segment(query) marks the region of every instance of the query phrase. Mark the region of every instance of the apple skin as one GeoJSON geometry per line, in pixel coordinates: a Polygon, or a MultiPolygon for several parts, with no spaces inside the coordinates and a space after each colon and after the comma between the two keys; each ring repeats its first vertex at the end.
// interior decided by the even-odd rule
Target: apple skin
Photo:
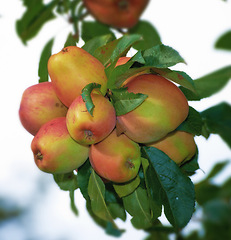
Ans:
{"type": "Polygon", "coordinates": [[[115,182],[120,183],[126,182],[131,180],[136,177],[137,173],[138,173],[141,162],[141,157],[140,148],[138,144],[129,139],[126,135],[122,134],[117,137],[116,130],[113,130],[111,134],[106,138],[100,142],[96,144],[90,146],[89,160],[92,166],[96,173],[105,179],[115,182]]]}
{"type": "Polygon", "coordinates": [[[52,120],[43,125],[33,139],[31,144],[31,148],[33,153],[35,162],[37,166],[40,170],[45,172],[54,174],[61,173],[67,173],[72,171],[76,169],[82,165],[88,158],[89,154],[89,147],[81,145],[74,141],[69,134],[66,125],[66,117],[61,117],[52,120]]]}
{"type": "Polygon", "coordinates": [[[142,13],[146,7],[149,1],[150,0],[83,0],[84,3],[86,7],[89,11],[98,21],[108,25],[110,25],[116,28],[130,28],[134,26],[138,21],[142,13]]]}
{"type": "Polygon", "coordinates": [[[74,140],[81,144],[86,145],[90,145],[99,142],[109,135],[115,127],[116,123],[116,113],[114,108],[111,102],[105,97],[100,93],[92,93],[91,96],[93,103],[95,106],[93,110],[93,117],[87,110],[86,105],[82,97],[82,96],[77,97],[72,103],[68,110],[66,118],[67,128],[70,134],[74,140]]]}
{"type": "Polygon", "coordinates": [[[53,54],[49,59],[48,64],[48,69],[49,75],[53,84],[57,95],[64,105],[69,107],[76,97],[80,95],[83,88],[88,84],[94,82],[102,85],[100,89],[103,95],[105,95],[107,88],[107,78],[105,72],[105,68],[101,62],[83,49],[76,46],[70,46],[63,49],[59,52],[57,54],[53,54]]]}
{"type": "Polygon", "coordinates": [[[194,135],[190,133],[176,130],[170,133],[166,136],[160,140],[156,142],[148,144],[146,145],[149,146],[154,147],[162,151],[166,154],[175,162],[180,165],[181,164],[191,159],[196,153],[197,148],[194,139],[194,135]]]}
{"type": "Polygon", "coordinates": [[[19,111],[19,117],[21,122],[23,126],[27,131],[33,135],[35,135],[43,124],[55,118],[60,117],[65,117],[67,112],[67,108],[58,98],[54,90],[52,82],[45,82],[43,83],[36,84],[27,88],[24,92],[21,99],[19,111]]]}
{"type": "Polygon", "coordinates": [[[148,96],[143,103],[133,110],[123,115],[117,117],[117,127],[123,130],[124,133],[132,140],[139,143],[148,143],[160,140],[170,132],[174,130],[185,120],[188,115],[189,108],[188,103],[186,98],[179,88],[173,83],[161,76],[150,74],[143,74],[132,79],[124,86],[128,88],[129,93],[130,92],[147,94],[148,96]]]}

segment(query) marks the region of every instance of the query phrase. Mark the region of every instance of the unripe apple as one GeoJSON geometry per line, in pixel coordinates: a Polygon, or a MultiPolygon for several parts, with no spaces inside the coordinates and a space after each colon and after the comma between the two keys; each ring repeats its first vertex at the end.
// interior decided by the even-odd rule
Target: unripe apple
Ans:
{"type": "Polygon", "coordinates": [[[106,75],[104,71],[105,69],[102,63],[83,49],[75,46],[70,46],[63,49],[58,53],[53,55],[49,58],[48,65],[48,70],[50,77],[55,89],[57,95],[62,102],[68,107],[69,107],[76,97],[80,95],[83,88],[88,84],[94,82],[102,85],[100,89],[103,95],[105,95],[107,88],[107,79],[106,75]]]}
{"type": "Polygon", "coordinates": [[[140,143],[148,143],[157,141],[165,136],[170,132],[176,129],[187,117],[189,109],[188,103],[186,98],[179,88],[175,84],[161,76],[150,74],[145,74],[136,77],[131,80],[125,85],[129,92],[147,94],[148,96],[143,103],[133,110],[123,115],[117,117],[117,124],[120,129],[122,129],[125,134],[134,141],[140,143]]]}
{"type": "Polygon", "coordinates": [[[150,0],[84,0],[84,3],[87,8],[92,15],[99,21],[105,24],[107,24],[117,28],[130,28],[134,26],[138,21],[142,13],[147,5],[149,1],[150,0]]]}
{"type": "Polygon", "coordinates": [[[95,106],[93,110],[93,116],[88,112],[87,108],[82,96],[77,97],[72,103],[68,110],[66,118],[67,124],[67,128],[70,134],[74,140],[81,144],[87,145],[94,144],[101,141],[110,134],[115,127],[116,121],[116,115],[115,110],[113,106],[109,100],[100,93],[92,93],[91,96],[93,103],[95,106]]]}
{"type": "Polygon", "coordinates": [[[82,165],[88,158],[89,154],[89,147],[81,145],[72,139],[68,132],[66,125],[66,117],[61,117],[52,120],[43,125],[33,139],[31,144],[31,148],[33,152],[35,162],[39,169],[45,172],[50,173],[67,173],[72,171],[76,169],[82,165]]]}
{"type": "Polygon", "coordinates": [[[170,133],[159,141],[153,143],[147,144],[147,146],[151,146],[156,148],[162,151],[169,156],[172,160],[178,164],[184,163],[185,162],[189,160],[195,155],[197,148],[194,139],[194,135],[190,133],[176,130],[170,133]]]}
{"type": "Polygon", "coordinates": [[[67,112],[67,108],[58,98],[54,90],[52,82],[45,82],[43,83],[36,84],[27,88],[24,92],[20,103],[19,114],[20,120],[22,124],[27,131],[33,135],[35,135],[43,124],[55,118],[60,117],[65,117],[67,112]]]}
{"type": "Polygon", "coordinates": [[[90,150],[89,156],[90,162],[94,170],[102,177],[110,181],[121,183],[126,182],[133,179],[138,173],[141,162],[141,157],[140,148],[138,144],[131,140],[124,134],[117,136],[116,131],[117,130],[113,130],[111,134],[106,138],[97,144],[91,145],[90,150]]]}

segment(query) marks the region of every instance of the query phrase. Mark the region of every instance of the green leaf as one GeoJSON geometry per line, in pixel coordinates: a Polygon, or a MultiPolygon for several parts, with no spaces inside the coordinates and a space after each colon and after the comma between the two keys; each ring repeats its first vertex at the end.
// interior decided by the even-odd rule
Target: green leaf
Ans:
{"type": "Polygon", "coordinates": [[[182,131],[188,132],[198,136],[201,135],[202,131],[202,127],[203,123],[202,118],[199,112],[198,112],[193,108],[190,105],[189,109],[189,113],[188,116],[184,122],[179,126],[178,125],[177,130],[182,131]]]}
{"type": "Polygon", "coordinates": [[[231,50],[231,30],[230,30],[226,32],[219,37],[215,44],[215,48],[220,49],[227,50],[231,50]]]}
{"type": "Polygon", "coordinates": [[[91,200],[91,204],[92,210],[96,216],[106,221],[108,221],[112,223],[114,228],[117,229],[118,229],[114,222],[112,217],[106,204],[105,199],[105,186],[101,178],[95,173],[93,169],[92,169],[89,181],[88,189],[88,193],[91,200]]]}
{"type": "Polygon", "coordinates": [[[92,117],[93,115],[93,111],[95,106],[93,102],[91,96],[91,92],[94,91],[92,90],[97,88],[97,89],[101,87],[101,85],[96,83],[89,83],[91,84],[87,84],[82,90],[82,94],[81,95],[86,105],[86,107],[88,111],[91,115],[92,117]]]}
{"type": "Polygon", "coordinates": [[[78,36],[74,35],[71,33],[69,33],[65,43],[64,46],[64,48],[70,46],[76,46],[76,45],[79,40],[78,36]]]}
{"type": "Polygon", "coordinates": [[[113,186],[116,192],[120,198],[124,197],[130,194],[138,187],[140,183],[140,179],[138,175],[137,174],[136,178],[126,183],[119,184],[115,184],[114,182],[113,186]]]}
{"type": "Polygon", "coordinates": [[[53,174],[54,179],[56,183],[57,183],[60,188],[61,189],[65,191],[73,191],[78,188],[77,176],[72,172],[64,174],[53,174]]]}
{"type": "Polygon", "coordinates": [[[22,18],[16,21],[16,31],[18,35],[24,44],[26,44],[28,40],[29,40],[36,36],[45,23],[55,18],[55,16],[52,11],[56,6],[58,2],[58,0],[52,1],[48,4],[44,5],[42,0],[36,0],[28,2],[24,2],[26,7],[27,7],[26,11],[23,15],[22,18]]]}
{"type": "Polygon", "coordinates": [[[125,197],[123,197],[123,200],[124,206],[127,212],[133,217],[131,221],[134,227],[138,229],[143,229],[151,227],[152,223],[151,212],[148,198],[146,190],[141,188],[142,187],[138,187],[134,192],[129,195],[125,197]]]}
{"type": "Polygon", "coordinates": [[[206,125],[207,130],[211,133],[217,134],[221,135],[220,136],[228,145],[231,149],[231,106],[227,103],[223,102],[208,109],[202,112],[201,113],[203,119],[206,125]]]}
{"type": "Polygon", "coordinates": [[[137,34],[141,35],[143,40],[133,45],[134,48],[138,50],[142,50],[150,48],[156,45],[161,44],[161,40],[159,35],[157,31],[152,24],[151,24],[147,21],[139,21],[137,25],[129,30],[129,33],[132,34],[137,34]]]}
{"type": "Polygon", "coordinates": [[[88,186],[89,180],[91,173],[91,165],[89,160],[87,160],[83,165],[78,168],[77,179],[79,187],[80,190],[83,196],[86,200],[89,200],[88,191],[88,186]]]}
{"type": "Polygon", "coordinates": [[[170,47],[162,44],[161,44],[145,50],[142,53],[142,55],[145,61],[145,65],[157,68],[167,68],[172,66],[178,63],[185,63],[184,59],[183,59],[177,51],[170,47]]]}
{"type": "Polygon", "coordinates": [[[88,52],[93,56],[97,58],[97,54],[95,54],[95,51],[99,48],[105,45],[109,42],[113,40],[113,38],[111,34],[107,34],[109,35],[97,36],[99,37],[94,37],[90,40],[86,42],[84,46],[82,48],[86,51],[88,52]]]}
{"type": "Polygon", "coordinates": [[[188,175],[190,176],[194,174],[195,174],[196,170],[200,169],[198,162],[198,148],[197,151],[193,158],[190,160],[184,163],[180,166],[180,169],[188,175]]]}
{"type": "Polygon", "coordinates": [[[82,24],[82,39],[86,42],[92,39],[92,38],[110,34],[113,38],[114,40],[115,38],[115,36],[113,32],[111,31],[109,26],[98,22],[92,21],[83,21],[82,24]]]}
{"type": "Polygon", "coordinates": [[[141,104],[143,103],[143,102],[148,96],[144,94],[138,93],[137,94],[130,92],[128,92],[126,88],[121,88],[119,89],[115,89],[111,90],[111,97],[113,104],[114,107],[116,111],[116,115],[118,116],[123,115],[133,110],[141,104]]]}
{"type": "Polygon", "coordinates": [[[161,151],[153,147],[148,147],[144,146],[146,147],[142,147],[142,153],[144,157],[148,159],[150,164],[149,169],[152,175],[157,176],[155,179],[159,182],[158,185],[154,182],[155,186],[160,186],[158,190],[159,192],[158,198],[161,200],[164,207],[165,214],[170,223],[176,228],[181,228],[185,227],[190,220],[192,216],[194,210],[195,202],[195,195],[194,186],[189,177],[186,176],[180,169],[177,164],[173,161],[165,154],[161,151]]]}
{"type": "Polygon", "coordinates": [[[45,46],[42,51],[40,58],[39,65],[38,73],[39,79],[39,83],[43,82],[47,82],[48,80],[48,73],[47,64],[50,57],[52,53],[52,49],[54,41],[53,37],[45,46]]]}
{"type": "Polygon", "coordinates": [[[75,204],[74,193],[74,191],[70,191],[70,195],[69,193],[70,197],[71,203],[71,209],[75,215],[78,215],[78,210],[75,204]]]}

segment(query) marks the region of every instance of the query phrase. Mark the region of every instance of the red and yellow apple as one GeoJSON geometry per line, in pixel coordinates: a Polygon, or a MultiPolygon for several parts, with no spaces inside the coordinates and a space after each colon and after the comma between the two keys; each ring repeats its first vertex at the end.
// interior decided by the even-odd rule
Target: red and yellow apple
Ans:
{"type": "Polygon", "coordinates": [[[33,135],[35,135],[43,124],[55,118],[60,117],[65,117],[67,112],[67,108],[58,98],[54,90],[52,82],[45,82],[43,83],[36,84],[27,88],[24,92],[20,103],[19,114],[20,120],[22,124],[27,131],[33,135]]]}
{"type": "Polygon", "coordinates": [[[94,144],[101,141],[110,134],[115,127],[116,121],[116,115],[115,110],[111,102],[105,97],[100,93],[92,93],[91,96],[94,106],[93,112],[93,116],[88,112],[87,108],[82,96],[77,97],[72,103],[68,110],[66,118],[67,128],[70,134],[74,140],[81,144],[87,145],[94,144]]]}
{"type": "Polygon", "coordinates": [[[116,131],[117,130],[113,130],[111,134],[99,143],[90,146],[90,150],[89,155],[90,162],[94,170],[102,177],[110,181],[121,183],[129,181],[136,177],[137,173],[138,173],[141,162],[141,157],[140,148],[138,144],[133,141],[123,134],[117,136],[116,131]]]}
{"type": "Polygon", "coordinates": [[[89,11],[98,21],[108,25],[110,25],[117,28],[130,28],[134,26],[138,21],[140,17],[147,5],[149,1],[150,0],[83,0],[84,3],[86,7],[89,11]]]}
{"type": "Polygon", "coordinates": [[[160,140],[153,143],[147,144],[147,146],[155,147],[156,148],[162,151],[169,156],[172,160],[178,164],[184,163],[185,162],[191,159],[195,155],[197,148],[194,139],[194,135],[190,133],[176,130],[170,133],[165,137],[160,140]]]}
{"type": "Polygon", "coordinates": [[[80,95],[83,88],[88,84],[94,82],[102,85],[100,89],[103,95],[105,95],[107,88],[107,78],[105,73],[105,69],[102,63],[83,49],[75,46],[70,46],[63,49],[59,52],[57,54],[53,54],[49,59],[48,64],[48,69],[49,75],[53,84],[57,95],[64,105],[69,107],[76,97],[80,95]]]}
{"type": "Polygon", "coordinates": [[[50,173],[67,173],[72,171],[76,169],[82,165],[88,158],[89,154],[89,147],[81,145],[72,139],[68,132],[66,125],[66,117],[61,117],[52,120],[44,124],[40,129],[33,139],[31,144],[31,148],[33,153],[35,162],[39,169],[45,172],[50,173]]]}
{"type": "Polygon", "coordinates": [[[132,140],[139,143],[148,143],[157,141],[166,136],[170,132],[174,130],[185,120],[188,115],[189,108],[188,103],[186,98],[179,88],[172,82],[164,78],[164,77],[152,74],[143,74],[132,79],[125,85],[129,92],[147,94],[148,96],[143,103],[133,110],[123,115],[117,117],[117,126],[132,140]]]}

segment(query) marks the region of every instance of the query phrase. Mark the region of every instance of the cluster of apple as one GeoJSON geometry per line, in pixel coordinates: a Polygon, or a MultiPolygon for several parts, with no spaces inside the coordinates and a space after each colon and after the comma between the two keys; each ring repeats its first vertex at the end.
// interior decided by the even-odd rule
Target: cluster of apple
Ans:
{"type": "MultiPolygon", "coordinates": [[[[107,86],[107,79],[104,66],[100,61],[81,48],[75,46],[71,46],[63,49],[58,53],[51,56],[48,62],[48,70],[51,81],[37,84],[26,89],[23,94],[19,111],[20,120],[25,129],[34,136],[31,145],[35,162],[40,170],[50,173],[67,173],[77,169],[88,159],[96,173],[104,179],[119,183],[126,182],[134,178],[138,173],[141,162],[141,155],[140,146],[145,145],[155,147],[162,151],[178,164],[186,161],[192,158],[196,151],[196,145],[192,134],[175,129],[187,118],[189,110],[187,99],[178,87],[172,82],[159,75],[151,74],[140,74],[125,80],[123,85],[129,92],[146,94],[147,98],[136,108],[122,115],[118,115],[109,96],[107,86]],[[89,95],[94,106],[92,113],[87,107],[87,102],[83,97],[82,90],[90,83],[98,84],[99,88],[93,88],[89,95]]],[[[117,61],[117,66],[129,61],[129,57],[122,57],[117,61]]]]}

